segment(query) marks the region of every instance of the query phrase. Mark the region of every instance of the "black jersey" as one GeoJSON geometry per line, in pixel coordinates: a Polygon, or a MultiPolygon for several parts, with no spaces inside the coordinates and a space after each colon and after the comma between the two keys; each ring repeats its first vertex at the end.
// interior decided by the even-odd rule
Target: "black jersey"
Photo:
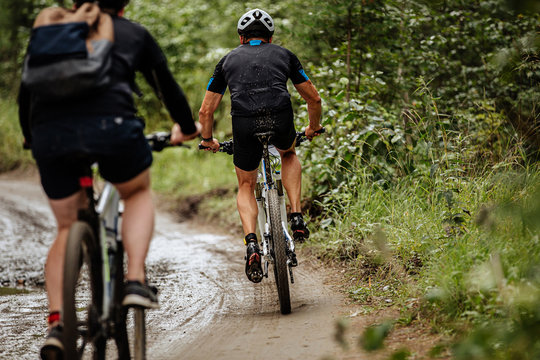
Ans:
{"type": "Polygon", "coordinates": [[[277,45],[252,39],[249,43],[241,45],[223,57],[216,67],[206,90],[223,94],[228,86],[231,94],[231,115],[236,116],[251,116],[267,112],[275,112],[291,107],[290,96],[287,89],[287,82],[289,78],[295,85],[309,80],[303,69],[299,59],[290,51],[277,45]]]}
{"type": "Polygon", "coordinates": [[[136,70],[141,72],[150,85],[157,91],[163,95],[163,100],[172,118],[181,125],[182,131],[186,134],[190,134],[196,131],[190,107],[183,93],[170,72],[164,55],[159,46],[149,32],[142,26],[121,17],[113,16],[115,42],[113,49],[113,65],[112,72],[113,84],[106,89],[91,95],[68,101],[58,102],[43,101],[22,86],[19,97],[19,112],[21,125],[27,141],[31,141],[30,126],[53,120],[64,119],[71,121],[80,117],[90,117],[111,116],[134,117],[137,111],[135,107],[132,93],[136,70]]]}

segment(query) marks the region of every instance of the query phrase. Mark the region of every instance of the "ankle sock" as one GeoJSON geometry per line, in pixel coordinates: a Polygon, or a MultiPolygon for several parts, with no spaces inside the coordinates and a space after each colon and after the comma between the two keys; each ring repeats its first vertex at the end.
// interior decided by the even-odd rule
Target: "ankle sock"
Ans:
{"type": "Polygon", "coordinates": [[[61,321],[60,320],[60,312],[58,311],[52,311],[54,312],[50,312],[47,319],[49,325],[53,324],[53,323],[61,321]]]}
{"type": "Polygon", "coordinates": [[[290,216],[290,220],[292,220],[297,217],[303,218],[301,213],[299,212],[293,212],[295,213],[291,213],[290,216]]]}
{"type": "Polygon", "coordinates": [[[250,233],[246,235],[244,239],[244,243],[247,245],[249,242],[253,242],[257,243],[257,237],[255,233],[250,233]]]}

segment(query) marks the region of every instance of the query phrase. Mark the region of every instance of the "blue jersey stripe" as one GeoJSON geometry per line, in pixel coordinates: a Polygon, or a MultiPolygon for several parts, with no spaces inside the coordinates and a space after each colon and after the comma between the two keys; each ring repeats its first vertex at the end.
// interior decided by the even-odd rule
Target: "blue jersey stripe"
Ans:
{"type": "Polygon", "coordinates": [[[309,79],[309,78],[303,69],[299,70],[300,73],[305,79],[307,82],[309,79]]]}
{"type": "Polygon", "coordinates": [[[249,44],[252,46],[257,46],[261,44],[262,42],[262,40],[253,40],[249,41],[249,44]]]}
{"type": "Polygon", "coordinates": [[[225,93],[226,89],[226,86],[225,89],[216,91],[218,89],[210,90],[210,87],[214,80],[214,77],[211,77],[208,84],[206,89],[207,91],[218,92],[223,95],[225,93]]]}
{"type": "Polygon", "coordinates": [[[215,78],[211,77],[208,83],[206,90],[209,90],[210,86],[214,79],[215,78]]]}

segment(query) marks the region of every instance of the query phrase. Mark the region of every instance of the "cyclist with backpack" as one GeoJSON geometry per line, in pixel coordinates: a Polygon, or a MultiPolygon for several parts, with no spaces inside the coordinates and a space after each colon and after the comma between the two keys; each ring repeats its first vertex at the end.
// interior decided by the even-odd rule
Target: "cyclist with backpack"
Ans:
{"type": "Polygon", "coordinates": [[[275,134],[271,141],[279,151],[282,161],[282,180],[289,198],[291,209],[290,221],[295,239],[306,239],[309,233],[301,213],[301,166],[295,151],[295,130],[293,120],[293,112],[289,94],[287,90],[287,82],[290,78],[299,93],[307,102],[309,118],[309,124],[305,129],[307,137],[311,140],[321,128],[321,99],[316,89],[305,73],[299,60],[291,51],[271,43],[274,32],[274,21],[267,12],[255,8],[241,16],[237,28],[241,45],[223,57],[216,67],[208,85],[204,99],[199,112],[199,120],[202,126],[201,135],[203,139],[200,144],[215,152],[219,150],[219,141],[212,136],[214,119],[213,115],[220,103],[227,86],[231,95],[231,110],[234,144],[233,160],[239,185],[237,204],[245,235],[244,242],[247,247],[245,271],[249,281],[258,282],[262,279],[261,257],[255,232],[258,210],[254,193],[257,177],[257,169],[262,156],[262,145],[253,134],[273,130],[275,134]]]}
{"type": "Polygon", "coordinates": [[[45,279],[49,305],[49,332],[41,352],[42,358],[54,358],[63,351],[61,321],[63,264],[67,237],[71,224],[76,221],[78,209],[84,207],[85,197],[78,180],[88,165],[80,160],[91,158],[97,161],[101,175],[116,186],[124,203],[122,237],[128,260],[126,292],[122,305],[158,308],[157,296],[146,283],[144,265],[154,227],[154,209],[150,188],[149,168],[152,162],[152,153],[143,133],[144,123],[136,114],[132,93],[138,90],[134,81],[136,71],[140,71],[165,104],[175,123],[172,129],[171,143],[175,144],[195,138],[200,133],[200,125],[194,122],[188,102],[169,70],[165,56],[155,40],[145,28],[122,17],[124,7],[130,0],[99,0],[99,9],[93,1],[75,0],[75,11],[49,7],[35,22],[53,26],[35,27],[31,38],[19,96],[19,117],[26,144],[30,147],[39,169],[42,184],[57,222],[58,232],[49,252],[45,267],[45,279]],[[87,56],[95,58],[101,56],[104,64],[97,76],[100,80],[81,90],[88,73],[79,81],[66,79],[63,86],[55,85],[66,72],[88,71],[90,64],[76,63],[87,56]],[[70,24],[51,24],[49,20],[75,18],[70,24]],[[53,72],[58,61],[68,61],[60,66],[63,72],[57,74],[53,72]],[[103,47],[97,41],[88,41],[93,28],[103,47]],[[50,39],[60,38],[67,33],[71,35],[56,43],[49,43],[50,39]],[[107,23],[115,34],[107,36],[107,23]],[[42,87],[34,86],[39,81],[42,87]]]}

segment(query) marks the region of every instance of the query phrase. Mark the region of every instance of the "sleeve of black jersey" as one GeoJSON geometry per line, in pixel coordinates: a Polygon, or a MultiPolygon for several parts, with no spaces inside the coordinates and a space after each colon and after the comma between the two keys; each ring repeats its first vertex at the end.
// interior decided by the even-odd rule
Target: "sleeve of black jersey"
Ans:
{"type": "Polygon", "coordinates": [[[296,55],[291,52],[290,53],[290,78],[294,85],[299,84],[309,80],[309,78],[306,74],[299,60],[296,55]]]}
{"type": "Polygon", "coordinates": [[[221,94],[225,93],[227,87],[227,83],[223,71],[223,64],[225,60],[224,56],[216,66],[213,74],[207,86],[207,90],[213,92],[221,94]]]}
{"type": "Polygon", "coordinates": [[[194,122],[190,106],[181,88],[174,78],[167,64],[165,56],[159,46],[151,35],[147,33],[144,50],[144,60],[141,64],[141,70],[147,82],[151,85],[158,96],[164,103],[174,121],[179,124],[184,134],[188,135],[197,131],[194,122]]]}

